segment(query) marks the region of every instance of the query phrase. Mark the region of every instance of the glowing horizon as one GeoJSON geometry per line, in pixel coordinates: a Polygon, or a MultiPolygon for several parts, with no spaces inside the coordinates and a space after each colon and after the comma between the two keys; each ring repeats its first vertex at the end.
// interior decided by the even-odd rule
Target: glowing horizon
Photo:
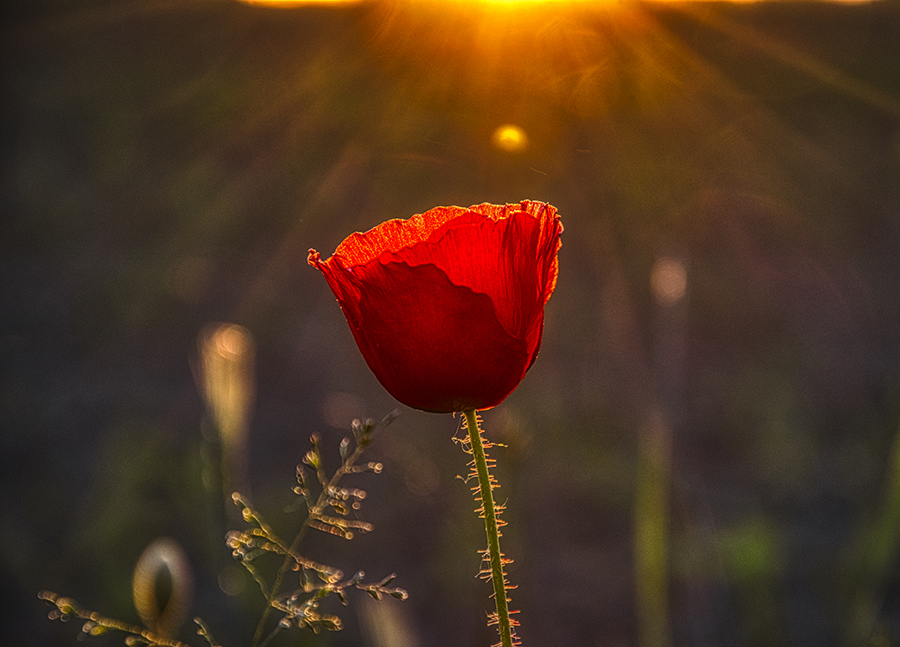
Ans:
{"type": "MultiPolygon", "coordinates": [[[[827,4],[841,4],[856,5],[877,3],[885,0],[399,0],[389,0],[393,3],[411,5],[435,5],[444,4],[458,6],[471,5],[492,6],[533,5],[566,5],[584,8],[593,5],[599,8],[625,5],[648,4],[712,4],[717,3],[740,4],[770,3],[827,4]]],[[[365,4],[379,4],[382,0],[237,0],[246,4],[285,8],[308,6],[341,6],[365,4]]]]}

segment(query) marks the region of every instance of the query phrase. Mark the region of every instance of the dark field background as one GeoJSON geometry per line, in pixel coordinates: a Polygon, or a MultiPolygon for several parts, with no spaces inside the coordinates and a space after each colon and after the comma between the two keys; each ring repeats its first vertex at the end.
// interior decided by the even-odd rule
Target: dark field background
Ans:
{"type": "MultiPolygon", "coordinates": [[[[896,1],[856,5],[795,3],[512,7],[501,5],[366,5],[277,9],[221,1],[4,2],[2,36],[2,127],[0,556],[2,644],[72,645],[81,624],[50,622],[36,592],[51,588],[109,616],[137,623],[131,599],[131,570],[146,545],[163,534],[177,539],[189,557],[197,586],[192,615],[202,615],[225,647],[247,645],[263,600],[251,580],[237,597],[224,594],[217,582],[234,564],[222,541],[232,512],[202,475],[215,470],[215,442],[191,370],[200,330],[214,320],[241,323],[257,340],[257,394],[247,450],[250,498],[284,535],[294,536],[294,471],[314,431],[322,434],[331,468],[353,417],[380,418],[396,406],[367,369],[323,277],[305,263],[308,247],[328,255],[347,234],[439,205],[538,199],[557,205],[565,226],[558,287],[547,307],[542,355],[507,402],[484,415],[487,435],[508,445],[497,450],[500,501],[508,500],[504,538],[524,646],[887,646],[900,644],[900,10],[896,1]],[[666,257],[687,271],[687,295],[673,305],[654,299],[652,269],[666,257]],[[492,145],[491,134],[505,122],[525,129],[528,146],[512,153],[492,145]],[[664,582],[641,579],[648,549],[669,565],[664,582]]],[[[390,605],[412,637],[389,647],[488,646],[489,587],[475,578],[484,534],[462,475],[466,458],[452,440],[460,419],[405,410],[367,454],[386,469],[351,481],[369,492],[361,513],[376,529],[349,542],[322,535],[304,544],[311,557],[376,577],[395,571],[410,600],[390,605]]],[[[348,626],[341,634],[286,634],[278,645],[373,646],[370,606],[359,592],[340,613],[348,626]]],[[[201,645],[188,622],[180,637],[201,645]]],[[[122,644],[118,637],[93,639],[89,644],[122,644]]]]}

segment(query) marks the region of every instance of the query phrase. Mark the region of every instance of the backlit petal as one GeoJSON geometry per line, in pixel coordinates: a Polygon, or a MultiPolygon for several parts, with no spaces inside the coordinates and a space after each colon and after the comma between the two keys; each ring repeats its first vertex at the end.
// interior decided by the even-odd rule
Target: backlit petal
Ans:
{"type": "Polygon", "coordinates": [[[548,204],[527,201],[514,206],[477,205],[469,208],[439,207],[406,220],[390,220],[365,233],[350,235],[325,262],[311,249],[308,262],[322,271],[338,300],[360,350],[376,377],[395,398],[412,407],[430,411],[454,411],[489,408],[498,404],[516,387],[535,359],[541,343],[544,306],[556,285],[561,228],[556,210],[548,204]]]}

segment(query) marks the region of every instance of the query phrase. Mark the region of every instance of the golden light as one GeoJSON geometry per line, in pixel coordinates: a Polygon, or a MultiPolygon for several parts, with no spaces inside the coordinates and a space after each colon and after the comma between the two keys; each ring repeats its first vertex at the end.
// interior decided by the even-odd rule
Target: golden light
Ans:
{"type": "MultiPolygon", "coordinates": [[[[430,4],[436,5],[443,4],[448,6],[467,5],[519,5],[565,5],[585,7],[610,6],[618,6],[629,3],[625,0],[431,0],[430,4]]],[[[306,6],[347,6],[361,4],[368,0],[239,0],[246,4],[265,6],[285,9],[306,6]]],[[[876,0],[828,0],[832,2],[842,4],[863,4],[872,2],[876,0]]],[[[729,2],[742,4],[759,2],[767,0],[726,0],[729,2]]],[[[686,0],[651,0],[651,2],[682,2],[686,0]]],[[[423,4],[414,0],[409,0],[408,4],[423,4]]],[[[687,0],[691,1],[702,2],[709,0],[687,0]]]]}
{"type": "Polygon", "coordinates": [[[247,4],[273,7],[278,8],[291,8],[304,6],[329,5],[351,5],[358,4],[364,0],[240,0],[247,4]]]}
{"type": "MultiPolygon", "coordinates": [[[[556,4],[577,4],[581,5],[596,4],[607,4],[620,2],[622,0],[431,0],[431,4],[459,5],[463,4],[474,5],[480,4],[489,5],[556,4]]],[[[286,8],[316,5],[350,5],[363,3],[367,0],[240,0],[247,4],[286,8]]],[[[416,0],[409,0],[408,4],[412,5],[416,4],[416,0]]]]}
{"type": "Polygon", "coordinates": [[[504,124],[495,129],[491,138],[492,144],[499,149],[509,152],[517,152],[525,149],[528,144],[528,139],[524,130],[516,125],[508,124],[504,124]]]}

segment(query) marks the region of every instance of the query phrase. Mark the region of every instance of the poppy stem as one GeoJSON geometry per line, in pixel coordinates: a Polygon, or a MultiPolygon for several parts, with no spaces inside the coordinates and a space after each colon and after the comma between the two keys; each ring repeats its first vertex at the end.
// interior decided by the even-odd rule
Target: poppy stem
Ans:
{"type": "Polygon", "coordinates": [[[499,531],[497,514],[492,494],[494,482],[489,472],[487,461],[475,410],[468,410],[464,412],[467,425],[472,456],[478,478],[488,544],[488,550],[490,558],[490,570],[493,586],[497,612],[498,630],[500,634],[502,647],[514,647],[508,604],[506,576],[504,570],[504,562],[499,545],[499,531]]]}

